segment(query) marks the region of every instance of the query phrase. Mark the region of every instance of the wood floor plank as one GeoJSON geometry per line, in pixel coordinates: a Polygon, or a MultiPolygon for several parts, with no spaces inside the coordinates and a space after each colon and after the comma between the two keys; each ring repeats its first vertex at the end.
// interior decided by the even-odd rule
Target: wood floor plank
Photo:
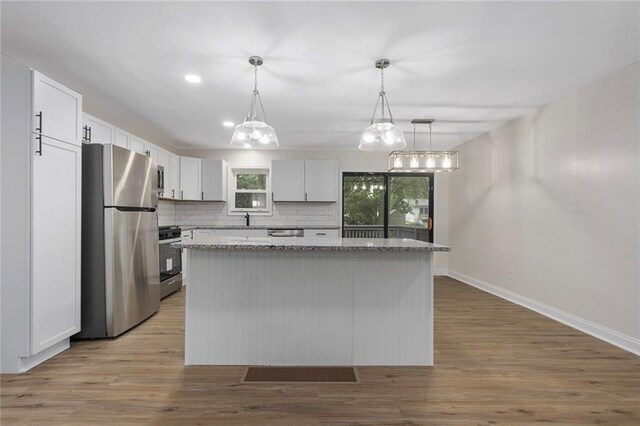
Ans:
{"type": "Polygon", "coordinates": [[[382,367],[358,367],[359,384],[336,383],[266,384],[239,383],[246,367],[193,366],[184,368],[184,291],[165,299],[159,312],[143,324],[117,339],[73,342],[70,349],[25,374],[0,376],[0,424],[5,425],[21,424],[74,425],[202,425],[217,424],[322,425],[423,424],[427,425],[528,424],[544,422],[568,425],[600,424],[640,425],[640,358],[533,312],[448,278],[437,277],[435,284],[435,362],[434,368],[382,367]]]}

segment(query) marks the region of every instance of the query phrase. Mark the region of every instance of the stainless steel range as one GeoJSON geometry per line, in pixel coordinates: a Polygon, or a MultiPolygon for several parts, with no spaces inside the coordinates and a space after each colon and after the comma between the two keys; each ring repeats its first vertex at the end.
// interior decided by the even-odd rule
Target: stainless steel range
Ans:
{"type": "Polygon", "coordinates": [[[176,226],[161,226],[159,229],[159,254],[160,276],[160,297],[163,298],[181,289],[182,283],[181,249],[172,248],[171,243],[181,241],[181,229],[176,226]]]}

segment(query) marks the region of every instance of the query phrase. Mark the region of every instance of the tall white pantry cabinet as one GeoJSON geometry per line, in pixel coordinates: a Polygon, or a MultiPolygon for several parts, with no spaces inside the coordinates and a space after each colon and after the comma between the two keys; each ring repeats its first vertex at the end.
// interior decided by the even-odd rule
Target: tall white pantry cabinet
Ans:
{"type": "Polygon", "coordinates": [[[69,338],[80,330],[81,194],[82,124],[82,98],[79,94],[20,63],[2,54],[2,103],[1,188],[1,261],[0,265],[1,333],[1,372],[14,373],[25,371],[69,347],[69,338]]]}

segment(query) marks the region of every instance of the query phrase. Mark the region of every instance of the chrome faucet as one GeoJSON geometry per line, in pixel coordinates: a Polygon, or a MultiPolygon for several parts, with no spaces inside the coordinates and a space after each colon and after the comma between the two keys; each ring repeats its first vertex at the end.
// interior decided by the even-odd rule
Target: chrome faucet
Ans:
{"type": "Polygon", "coordinates": [[[245,218],[246,220],[246,225],[247,227],[250,226],[250,216],[249,212],[246,212],[245,218]]]}

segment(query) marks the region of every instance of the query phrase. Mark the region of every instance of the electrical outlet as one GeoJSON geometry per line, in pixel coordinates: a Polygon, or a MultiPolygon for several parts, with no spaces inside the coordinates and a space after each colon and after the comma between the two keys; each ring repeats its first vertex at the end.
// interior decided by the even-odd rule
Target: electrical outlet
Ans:
{"type": "Polygon", "coordinates": [[[514,280],[515,278],[515,273],[513,269],[508,269],[507,272],[509,280],[514,280]]]}

